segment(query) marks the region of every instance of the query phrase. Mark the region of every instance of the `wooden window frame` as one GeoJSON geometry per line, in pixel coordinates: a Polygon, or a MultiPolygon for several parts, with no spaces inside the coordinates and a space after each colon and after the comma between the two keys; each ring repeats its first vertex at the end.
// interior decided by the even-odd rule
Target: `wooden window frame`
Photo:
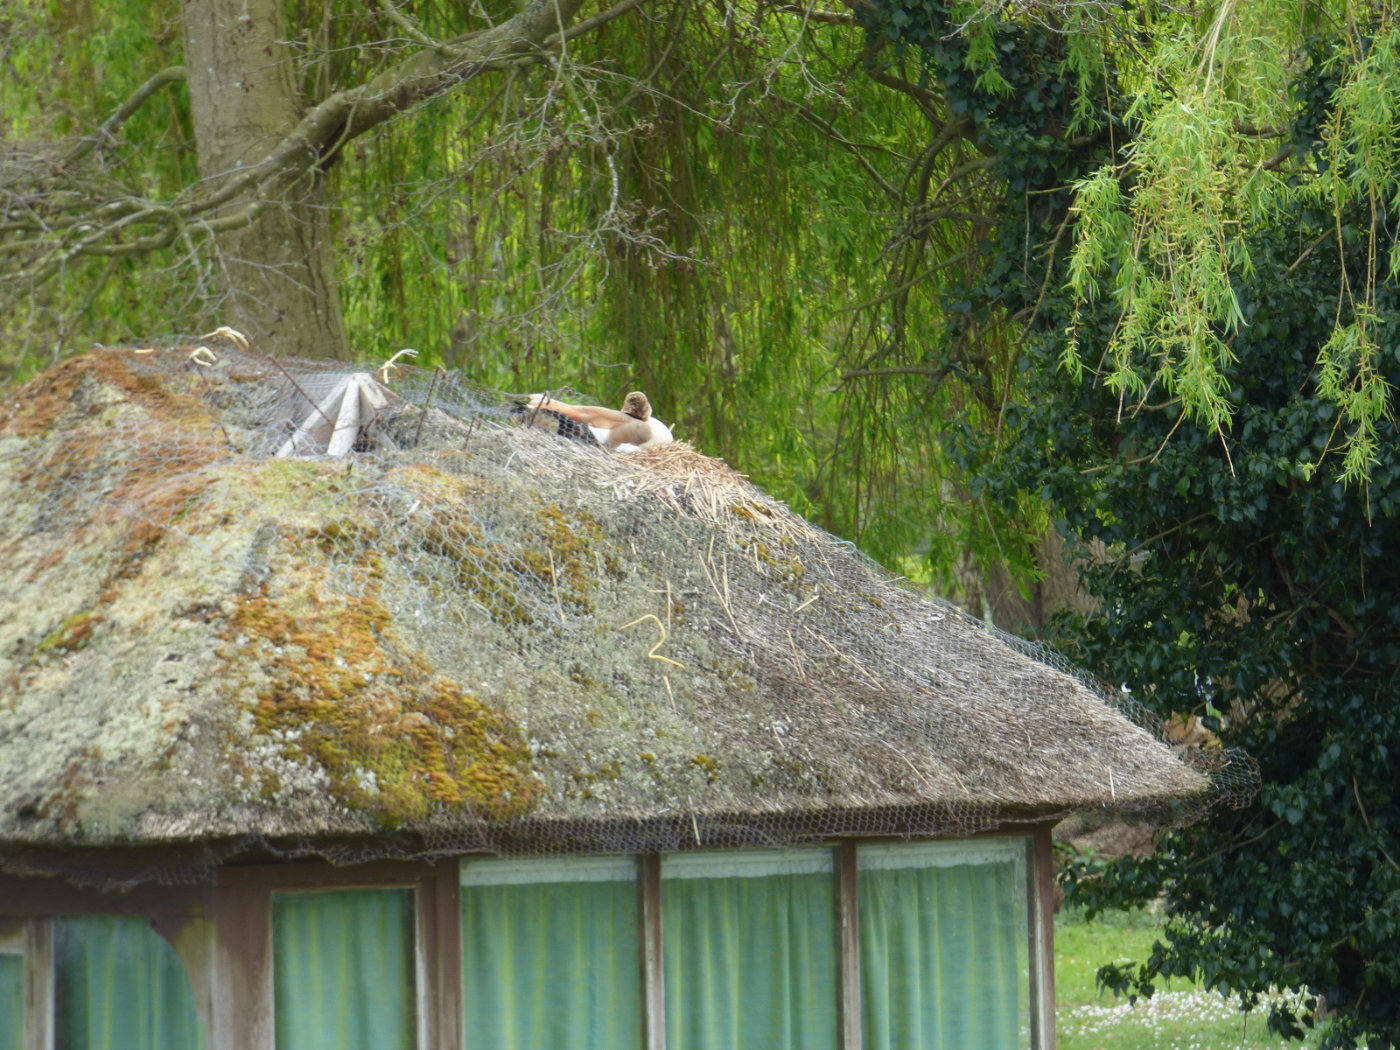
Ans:
{"type": "Polygon", "coordinates": [[[18,955],[22,958],[23,1032],[23,1050],[54,1050],[54,980],[52,928],[47,918],[0,922],[0,953],[18,955]]]}
{"type": "Polygon", "coordinates": [[[662,855],[658,853],[643,854],[639,868],[639,889],[640,953],[643,1050],[666,1050],[663,933],[661,902],[661,875],[662,855]]]}
{"type": "Polygon", "coordinates": [[[1031,978],[1031,998],[1032,1050],[1057,1050],[1054,951],[1054,902],[1052,825],[1040,824],[1031,829],[1030,856],[1028,865],[1029,925],[1029,954],[1031,978]]]}
{"type": "Polygon", "coordinates": [[[857,839],[841,840],[838,848],[836,874],[839,968],[839,1050],[863,1050],[863,1027],[859,941],[859,925],[857,839]]]}
{"type": "Polygon", "coordinates": [[[221,868],[210,894],[210,950],[206,982],[220,993],[213,996],[209,1028],[209,1050],[275,1050],[275,976],[273,972],[272,898],[275,893],[322,892],[363,889],[413,889],[415,906],[415,993],[419,1050],[458,1050],[462,1045],[460,919],[457,858],[431,863],[382,861],[344,867],[318,863],[221,868]]]}
{"type": "MultiPolygon", "coordinates": [[[[1056,1050],[1053,950],[1053,897],[1051,824],[1045,823],[1003,826],[995,831],[959,839],[908,839],[893,837],[848,837],[816,844],[834,848],[834,890],[838,947],[838,1050],[863,1050],[863,1023],[861,997],[857,848],[862,845],[893,842],[949,843],[992,838],[1019,839],[1026,843],[1025,875],[1028,985],[1024,990],[1032,1050],[1056,1050]]],[[[644,1050],[665,1050],[664,977],[662,964],[664,943],[661,916],[661,854],[645,854],[641,859],[638,908],[641,927],[641,960],[644,1050]]]]}
{"type": "MultiPolygon", "coordinates": [[[[184,961],[211,1050],[275,1050],[272,903],[273,893],[409,887],[415,891],[415,960],[419,1050],[466,1050],[463,1026],[460,868],[464,855],[429,863],[382,861],[342,867],[320,862],[220,867],[212,885],[201,887],[141,887],[126,893],[103,893],[52,880],[0,875],[0,937],[23,938],[26,966],[25,1050],[54,1050],[52,934],[48,919],[71,915],[118,914],[142,916],[175,947],[184,961]]],[[[1053,947],[1052,823],[1029,821],[970,838],[1019,838],[1025,841],[1031,1050],[1056,1050],[1053,947]]],[[[848,837],[818,843],[834,850],[833,898],[838,938],[838,1025],[840,1050],[862,1050],[857,847],[877,842],[946,842],[967,840],[848,837]]],[[[661,910],[661,854],[638,855],[639,970],[644,1050],[665,1050],[664,946],[661,910]]]]}

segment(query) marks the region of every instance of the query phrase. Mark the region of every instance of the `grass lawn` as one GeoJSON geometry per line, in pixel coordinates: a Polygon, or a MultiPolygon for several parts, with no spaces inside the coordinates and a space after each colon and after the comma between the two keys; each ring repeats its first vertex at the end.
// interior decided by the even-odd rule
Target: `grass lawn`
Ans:
{"type": "Polygon", "coordinates": [[[1221,996],[1178,980],[1162,988],[1149,1000],[1141,999],[1134,1005],[1096,988],[1096,971],[1107,962],[1145,960],[1158,931],[1158,918],[1146,912],[1101,916],[1090,924],[1075,914],[1062,912],[1056,919],[1055,966],[1059,1050],[1214,1050],[1228,1048],[1284,1048],[1288,1050],[1317,1046],[1317,1033],[1302,1044],[1286,1041],[1266,1030],[1267,1007],[1263,1005],[1254,1014],[1245,1015],[1221,996]]]}

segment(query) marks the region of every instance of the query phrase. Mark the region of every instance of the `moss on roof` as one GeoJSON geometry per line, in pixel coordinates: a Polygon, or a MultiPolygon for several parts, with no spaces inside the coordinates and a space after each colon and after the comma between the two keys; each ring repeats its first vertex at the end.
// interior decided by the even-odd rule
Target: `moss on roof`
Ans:
{"type": "Polygon", "coordinates": [[[1210,782],[1075,675],[1048,665],[949,605],[924,599],[766,497],[724,465],[682,445],[615,456],[519,426],[499,404],[462,384],[409,373],[390,383],[389,403],[345,460],[279,458],[272,453],[335,377],[331,365],[279,365],[229,352],[207,369],[172,349],[106,350],[65,362],[0,402],[0,553],[0,843],[64,846],[423,832],[442,841],[630,848],[646,826],[704,841],[794,841],[842,831],[921,833],[960,831],[1087,806],[1149,807],[1204,795],[1210,782]]]}

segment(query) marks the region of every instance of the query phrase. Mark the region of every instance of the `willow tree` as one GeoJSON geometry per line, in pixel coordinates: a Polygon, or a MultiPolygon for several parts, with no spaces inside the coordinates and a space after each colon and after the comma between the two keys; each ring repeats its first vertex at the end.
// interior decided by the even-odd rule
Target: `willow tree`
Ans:
{"type": "Polygon", "coordinates": [[[1387,234],[1400,195],[1400,24],[1394,4],[1340,0],[1298,5],[1222,0],[1193,17],[1163,20],[1151,49],[1127,64],[1124,105],[1134,127],[1131,142],[1075,185],[1076,234],[1067,280],[1081,309],[1105,301],[1118,320],[1101,359],[1086,361],[1071,326],[1064,364],[1077,373],[1089,366],[1130,410],[1164,396],[1180,408],[1183,419],[1212,431],[1225,444],[1238,397],[1232,395],[1227,373],[1238,358],[1233,344],[1249,322],[1242,311],[1238,285],[1256,275],[1256,238],[1312,204],[1331,212],[1334,222],[1301,250],[1332,256],[1335,283],[1328,302],[1331,321],[1314,367],[1317,393],[1340,411],[1329,448],[1344,479],[1362,482],[1379,459],[1378,428],[1391,414],[1389,387],[1380,374],[1385,331],[1377,302],[1382,286],[1400,276],[1400,254],[1387,234]],[[1364,214],[1358,239],[1350,239],[1348,216],[1364,214]]]}
{"type": "Polygon", "coordinates": [[[337,356],[346,349],[335,281],[323,183],[325,171],[349,142],[433,97],[460,88],[480,76],[557,58],[571,37],[590,32],[637,6],[637,0],[619,3],[575,27],[574,19],[584,0],[535,0],[495,22],[486,17],[442,37],[431,37],[405,12],[386,2],[378,8],[384,27],[402,36],[381,41],[381,59],[355,76],[326,85],[312,96],[299,90],[285,7],[279,0],[186,0],[181,9],[183,64],[164,68],[143,83],[95,130],[63,151],[7,158],[4,250],[16,262],[15,283],[45,282],[79,258],[136,256],[171,247],[183,239],[213,239],[232,318],[257,339],[275,339],[285,352],[337,356]],[[110,176],[101,161],[111,135],[162,87],[177,80],[185,82],[200,174],[164,199],[110,176]]]}
{"type": "MultiPolygon", "coordinates": [[[[506,389],[579,386],[606,400],[641,385],[690,438],[731,458],[806,512],[890,558],[919,547],[944,569],[962,556],[963,539],[989,548],[1003,541],[966,522],[947,480],[955,470],[926,421],[954,415],[969,396],[962,376],[906,369],[891,348],[957,346],[967,361],[994,361],[944,324],[941,296],[988,226],[981,207],[995,187],[990,160],[905,48],[871,28],[864,5],[840,11],[762,0],[740,4],[659,0],[582,9],[414,4],[245,6],[202,0],[181,7],[113,4],[84,11],[26,3],[9,54],[23,69],[59,71],[0,83],[0,117],[10,124],[0,183],[7,224],[0,231],[6,346],[27,350],[29,366],[75,345],[232,323],[279,352],[385,354],[407,345],[506,389]],[[906,385],[871,383],[898,374],[906,385]]],[[[981,411],[997,398],[984,383],[981,411]]]]}

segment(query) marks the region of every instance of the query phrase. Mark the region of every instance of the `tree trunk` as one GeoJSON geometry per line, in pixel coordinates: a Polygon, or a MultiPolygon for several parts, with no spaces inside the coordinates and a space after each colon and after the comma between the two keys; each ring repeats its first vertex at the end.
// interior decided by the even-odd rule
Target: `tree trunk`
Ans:
{"type": "MultiPolygon", "coordinates": [[[[220,278],[226,295],[216,320],[245,332],[259,348],[283,356],[347,358],[347,344],[334,269],[330,227],[321,176],[313,173],[277,187],[277,200],[250,225],[218,234],[220,278]]],[[[216,189],[220,179],[244,166],[257,163],[295,128],[304,113],[292,77],[292,57],[287,47],[282,0],[182,0],[188,89],[201,173],[216,189]]]]}
{"type": "Polygon", "coordinates": [[[1030,638],[1042,637],[1052,617],[1062,611],[1086,613],[1093,611],[1093,600],[1079,587],[1078,555],[1073,554],[1052,526],[1037,543],[1037,562],[1043,576],[1031,584],[1028,593],[1023,595],[1017,581],[1001,563],[984,564],[969,556],[959,565],[958,576],[963,594],[961,602],[969,611],[1008,631],[1030,638]]]}

